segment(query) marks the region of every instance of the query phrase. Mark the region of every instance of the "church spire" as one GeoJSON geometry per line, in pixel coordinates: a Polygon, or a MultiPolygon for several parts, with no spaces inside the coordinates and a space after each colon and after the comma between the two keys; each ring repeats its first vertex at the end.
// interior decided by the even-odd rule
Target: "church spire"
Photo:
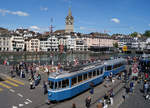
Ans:
{"type": "Polygon", "coordinates": [[[72,16],[71,8],[69,8],[69,12],[68,16],[72,16]]]}

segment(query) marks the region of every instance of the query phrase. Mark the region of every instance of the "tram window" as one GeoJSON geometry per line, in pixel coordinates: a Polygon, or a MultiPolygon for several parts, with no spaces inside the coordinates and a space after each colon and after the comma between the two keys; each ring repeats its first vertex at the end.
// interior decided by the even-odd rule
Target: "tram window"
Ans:
{"type": "Polygon", "coordinates": [[[78,78],[78,82],[81,82],[82,80],[82,75],[79,75],[78,78]]]}
{"type": "Polygon", "coordinates": [[[93,76],[96,76],[96,70],[93,71],[93,76]]]}
{"type": "Polygon", "coordinates": [[[89,78],[93,77],[92,76],[92,72],[89,72],[88,75],[89,78]]]}
{"type": "Polygon", "coordinates": [[[87,78],[87,73],[86,72],[83,76],[85,81],[87,78]]]}
{"type": "Polygon", "coordinates": [[[101,68],[100,74],[104,73],[103,72],[103,68],[101,68]]]}
{"type": "Polygon", "coordinates": [[[73,85],[77,83],[77,78],[75,77],[76,78],[72,78],[71,83],[71,85],[73,85]]]}
{"type": "Polygon", "coordinates": [[[62,84],[61,85],[62,81],[59,81],[58,84],[58,88],[59,88],[63,87],[61,86],[62,84]]]}
{"type": "Polygon", "coordinates": [[[58,87],[58,82],[55,82],[55,86],[54,89],[57,89],[58,87]]]}
{"type": "Polygon", "coordinates": [[[118,65],[117,63],[117,68],[120,67],[119,63],[118,65]]]}
{"type": "Polygon", "coordinates": [[[101,74],[100,73],[99,69],[97,69],[97,75],[101,74]]]}
{"type": "Polygon", "coordinates": [[[50,81],[49,82],[49,86],[52,90],[53,88],[54,82],[50,81]]]}
{"type": "Polygon", "coordinates": [[[114,69],[117,68],[117,64],[115,64],[114,67],[114,69]]]}
{"type": "Polygon", "coordinates": [[[111,66],[107,66],[107,70],[111,70],[111,66]]]}
{"type": "Polygon", "coordinates": [[[64,88],[68,86],[69,86],[69,80],[67,79],[65,80],[63,80],[62,83],[62,88],[64,88]]]}

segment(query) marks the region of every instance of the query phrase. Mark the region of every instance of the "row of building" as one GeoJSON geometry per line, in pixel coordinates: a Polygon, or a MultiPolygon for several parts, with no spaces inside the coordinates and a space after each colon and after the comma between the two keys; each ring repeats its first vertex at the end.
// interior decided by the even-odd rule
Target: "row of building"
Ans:
{"type": "Polygon", "coordinates": [[[10,33],[8,34],[0,34],[0,51],[10,51],[8,52],[17,51],[27,51],[31,52],[48,51],[85,51],[89,51],[91,47],[113,47],[114,43],[118,42],[117,41],[117,40],[109,36],[93,36],[89,34],[81,35],[79,36],[75,34],[76,35],[67,34],[55,35],[57,34],[41,35],[36,36],[25,38],[27,37],[23,37],[20,33],[20,35],[15,33],[10,33]]]}
{"type": "Polygon", "coordinates": [[[141,50],[146,49],[150,49],[150,39],[142,38],[133,38],[129,36],[116,36],[118,37],[111,36],[104,34],[99,35],[97,34],[84,34],[80,35],[74,34],[50,34],[47,35],[35,34],[30,37],[30,35],[28,38],[25,36],[21,34],[14,32],[13,33],[9,33],[1,34],[0,32],[0,51],[6,51],[10,52],[21,51],[36,52],[43,51],[47,52],[48,51],[57,51],[55,52],[64,51],[89,51],[95,49],[100,49],[95,51],[101,51],[102,48],[113,48],[116,43],[119,49],[122,49],[125,44],[128,48],[129,49],[139,49],[141,50]]]}

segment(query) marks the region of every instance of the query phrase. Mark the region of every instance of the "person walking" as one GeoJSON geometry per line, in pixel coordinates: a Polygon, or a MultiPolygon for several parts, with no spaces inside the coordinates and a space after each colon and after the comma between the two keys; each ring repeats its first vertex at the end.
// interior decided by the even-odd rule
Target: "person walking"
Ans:
{"type": "Polygon", "coordinates": [[[97,105],[97,108],[103,108],[103,101],[101,100],[100,99],[97,105]]]}
{"type": "Polygon", "coordinates": [[[86,105],[85,103],[86,107],[86,108],[90,108],[91,102],[91,98],[92,97],[88,96],[85,101],[86,105]]]}
{"type": "Polygon", "coordinates": [[[76,104],[74,103],[72,103],[72,108],[76,108],[76,104]]]}
{"type": "Polygon", "coordinates": [[[47,94],[48,90],[47,92],[47,85],[45,81],[43,81],[43,83],[44,95],[47,94]]]}
{"type": "Polygon", "coordinates": [[[30,89],[33,89],[33,84],[34,82],[32,78],[30,81],[30,89]]]}
{"type": "Polygon", "coordinates": [[[90,82],[90,93],[93,94],[94,94],[94,86],[93,82],[90,82]]]}

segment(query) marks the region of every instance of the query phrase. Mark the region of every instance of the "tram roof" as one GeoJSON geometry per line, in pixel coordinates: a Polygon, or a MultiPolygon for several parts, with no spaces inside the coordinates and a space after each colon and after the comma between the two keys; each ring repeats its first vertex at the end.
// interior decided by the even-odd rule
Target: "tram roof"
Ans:
{"type": "Polygon", "coordinates": [[[122,58],[116,58],[118,59],[109,60],[104,62],[105,65],[111,65],[116,64],[120,62],[124,62],[126,60],[122,58]]]}
{"type": "Polygon", "coordinates": [[[75,67],[79,69],[75,71],[73,69],[68,71],[62,71],[61,73],[59,72],[54,72],[49,75],[49,78],[59,79],[60,78],[70,77],[78,74],[83,73],[88,71],[99,67],[99,68],[104,66],[105,65],[101,62],[100,62],[96,64],[93,63],[93,65],[89,65],[84,67],[81,66],[81,68],[75,67]]]}

